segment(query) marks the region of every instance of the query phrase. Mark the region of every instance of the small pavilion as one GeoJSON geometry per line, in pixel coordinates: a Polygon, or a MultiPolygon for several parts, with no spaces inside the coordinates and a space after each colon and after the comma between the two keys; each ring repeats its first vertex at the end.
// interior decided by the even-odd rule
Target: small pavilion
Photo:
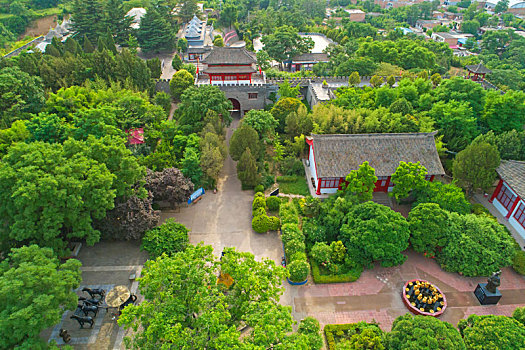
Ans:
{"type": "Polygon", "coordinates": [[[484,81],[486,73],[487,74],[491,74],[492,72],[491,70],[482,65],[482,63],[480,63],[476,65],[468,65],[464,68],[466,68],[468,72],[468,74],[467,78],[472,80],[475,81],[484,81]]]}

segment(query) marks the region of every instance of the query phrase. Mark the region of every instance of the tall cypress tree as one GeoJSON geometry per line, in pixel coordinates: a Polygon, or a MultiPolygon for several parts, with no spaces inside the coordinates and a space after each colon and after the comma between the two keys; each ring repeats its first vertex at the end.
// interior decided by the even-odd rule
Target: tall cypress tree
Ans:
{"type": "Polygon", "coordinates": [[[181,8],[178,15],[183,22],[186,22],[192,19],[194,15],[198,12],[199,9],[196,0],[186,0],[181,7],[181,8]]]}
{"type": "Polygon", "coordinates": [[[92,53],[96,50],[95,49],[93,45],[89,39],[86,35],[84,35],[83,40],[83,49],[84,53],[92,53]]]}
{"type": "Polygon", "coordinates": [[[173,49],[175,40],[175,36],[169,23],[161,17],[155,8],[150,8],[141,21],[140,27],[137,33],[137,38],[141,48],[146,53],[150,52],[173,49]]]}
{"type": "Polygon", "coordinates": [[[104,23],[106,27],[115,37],[116,41],[120,44],[125,43],[128,39],[131,32],[130,26],[134,18],[127,16],[124,10],[123,5],[123,0],[107,0],[104,7],[104,23]]]}
{"type": "Polygon", "coordinates": [[[87,36],[91,41],[96,40],[100,34],[105,32],[101,30],[103,25],[103,12],[101,3],[97,0],[75,0],[73,4],[72,24],[73,30],[78,36],[87,36]]]}

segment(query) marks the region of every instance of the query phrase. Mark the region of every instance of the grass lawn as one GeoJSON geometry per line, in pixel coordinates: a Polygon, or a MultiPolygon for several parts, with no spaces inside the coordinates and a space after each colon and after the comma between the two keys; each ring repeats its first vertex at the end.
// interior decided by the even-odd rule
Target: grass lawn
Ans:
{"type": "Polygon", "coordinates": [[[280,176],[276,178],[279,185],[279,192],[286,194],[294,194],[306,196],[310,194],[309,191],[308,185],[304,176],[280,176]]]}

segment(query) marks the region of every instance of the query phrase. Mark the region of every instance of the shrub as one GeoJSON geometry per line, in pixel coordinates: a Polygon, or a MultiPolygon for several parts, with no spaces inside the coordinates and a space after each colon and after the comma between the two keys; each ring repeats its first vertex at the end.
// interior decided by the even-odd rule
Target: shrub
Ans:
{"type": "Polygon", "coordinates": [[[354,267],[347,269],[347,271],[336,275],[332,274],[322,274],[319,265],[315,261],[311,261],[312,272],[312,276],[316,284],[331,283],[338,283],[353,282],[357,280],[360,276],[363,271],[363,267],[359,265],[355,265],[354,267]]]}
{"type": "Polygon", "coordinates": [[[297,210],[292,202],[281,203],[279,211],[279,215],[281,219],[281,224],[283,225],[289,223],[299,224],[299,219],[297,210]]]}
{"type": "Polygon", "coordinates": [[[164,253],[168,255],[172,255],[185,249],[189,242],[188,234],[189,230],[183,225],[177,222],[173,219],[169,218],[161,225],[153,229],[146,232],[142,240],[141,248],[149,253],[151,259],[155,259],[164,253]]]}
{"type": "Polygon", "coordinates": [[[304,236],[299,228],[296,224],[286,224],[282,226],[282,240],[285,246],[290,240],[300,240],[300,241],[304,240],[304,236]]]}
{"type": "Polygon", "coordinates": [[[257,192],[262,192],[260,193],[264,192],[264,186],[262,185],[259,185],[255,186],[254,190],[257,194],[257,192]]]}
{"type": "Polygon", "coordinates": [[[292,261],[287,267],[290,274],[290,275],[289,279],[293,282],[301,282],[307,279],[309,272],[309,265],[307,261],[305,260],[294,260],[296,261],[292,261]]]}
{"type": "Polygon", "coordinates": [[[252,216],[254,217],[264,215],[266,215],[266,211],[265,208],[261,207],[259,207],[253,210],[252,211],[252,216]]]}
{"type": "Polygon", "coordinates": [[[438,260],[445,271],[456,272],[460,272],[467,276],[487,276],[503,267],[511,265],[515,254],[515,247],[512,238],[502,225],[486,217],[481,216],[477,216],[473,214],[460,215],[451,212],[451,219],[458,228],[459,234],[457,239],[451,240],[438,256],[438,260]]]}
{"type": "Polygon", "coordinates": [[[525,325],[525,307],[519,307],[515,309],[512,315],[512,317],[522,324],[524,327],[525,325]]]}
{"type": "Polygon", "coordinates": [[[308,217],[317,217],[319,214],[321,207],[321,202],[318,198],[314,198],[310,196],[307,196],[301,204],[301,208],[304,215],[308,217]]]}
{"type": "Polygon", "coordinates": [[[522,275],[525,275],[525,252],[520,249],[516,251],[513,261],[512,266],[514,270],[518,273],[522,275]]]}
{"type": "Polygon", "coordinates": [[[278,197],[274,196],[271,196],[266,199],[266,204],[269,210],[273,212],[277,212],[279,210],[280,204],[281,203],[278,197]]]}
{"type": "Polygon", "coordinates": [[[307,219],[303,218],[303,222],[302,229],[305,236],[307,246],[309,247],[313,246],[317,242],[322,242],[327,241],[327,239],[324,228],[320,225],[316,219],[307,219]]]}
{"type": "Polygon", "coordinates": [[[319,323],[315,318],[311,317],[307,317],[301,321],[298,328],[298,333],[308,336],[309,340],[309,345],[310,345],[309,349],[314,350],[320,350],[323,346],[323,340],[320,334],[320,327],[319,323]]]}
{"type": "Polygon", "coordinates": [[[345,324],[337,325],[339,324],[331,325],[329,324],[324,327],[324,330],[329,350],[334,350],[338,349],[336,344],[338,343],[336,337],[340,338],[344,337],[349,340],[350,344],[342,349],[371,349],[380,350],[385,349],[379,341],[384,334],[377,324],[373,323],[359,322],[360,323],[345,324]],[[366,345],[360,344],[363,338],[359,335],[366,335],[369,339],[366,343],[366,345]]]}
{"type": "Polygon", "coordinates": [[[304,173],[304,167],[302,161],[294,157],[287,157],[280,162],[280,167],[281,173],[289,176],[298,175],[303,175],[304,173]]]}
{"type": "Polygon", "coordinates": [[[257,198],[261,198],[265,199],[265,197],[264,193],[260,192],[256,192],[254,195],[254,199],[257,198]]]}
{"type": "Polygon", "coordinates": [[[332,249],[324,242],[317,242],[312,248],[310,252],[310,255],[314,261],[318,264],[321,264],[326,262],[330,262],[331,255],[332,253],[332,249]]]}
{"type": "Polygon", "coordinates": [[[302,260],[307,260],[307,258],[306,253],[301,251],[302,252],[297,252],[292,255],[289,259],[288,263],[293,262],[291,261],[302,260]]]}
{"type": "Polygon", "coordinates": [[[456,212],[462,214],[467,214],[471,212],[471,203],[466,199],[465,195],[461,189],[453,184],[444,184],[440,182],[430,182],[423,188],[418,189],[414,191],[416,202],[412,205],[414,207],[421,203],[434,203],[439,204],[442,209],[452,212],[456,212]]]}
{"type": "Polygon", "coordinates": [[[259,233],[263,233],[267,232],[270,228],[270,220],[268,216],[266,215],[259,215],[261,216],[257,216],[252,219],[252,227],[255,232],[259,233]]]}
{"type": "Polygon", "coordinates": [[[330,244],[331,254],[331,261],[335,263],[340,263],[341,261],[342,263],[345,258],[346,248],[342,242],[340,241],[334,241],[330,244]]]}
{"type": "Polygon", "coordinates": [[[297,252],[304,252],[305,250],[305,246],[304,242],[298,239],[293,239],[291,240],[285,244],[285,252],[287,257],[291,257],[292,256],[297,252]]]}
{"type": "Polygon", "coordinates": [[[525,334],[525,329],[520,322],[513,318],[505,316],[487,315],[481,316],[475,315],[471,315],[466,319],[460,320],[458,324],[459,331],[463,337],[467,349],[504,349],[508,350],[517,349],[523,349],[525,334]]]}
{"type": "Polygon", "coordinates": [[[275,231],[279,230],[280,226],[280,220],[279,218],[274,216],[270,216],[269,218],[270,222],[269,229],[273,231],[275,231]]]}
{"type": "Polygon", "coordinates": [[[443,349],[458,350],[465,349],[465,345],[458,330],[451,324],[433,317],[421,316],[414,316],[407,314],[398,318],[393,322],[392,331],[386,335],[385,344],[388,349],[398,350],[407,349],[443,349]]]}
{"type": "Polygon", "coordinates": [[[266,209],[266,202],[263,195],[263,197],[262,197],[258,196],[254,198],[252,205],[252,210],[254,210],[258,208],[262,208],[266,209]]]}

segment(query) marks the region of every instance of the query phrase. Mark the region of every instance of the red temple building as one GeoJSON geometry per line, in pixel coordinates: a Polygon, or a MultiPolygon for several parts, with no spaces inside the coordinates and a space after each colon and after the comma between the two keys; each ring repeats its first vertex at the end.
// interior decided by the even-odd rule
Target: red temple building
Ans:
{"type": "Polygon", "coordinates": [[[493,204],[498,211],[502,214],[525,240],[525,162],[521,161],[507,160],[503,160],[500,165],[496,170],[500,178],[499,182],[489,201],[493,204]]]}
{"type": "Polygon", "coordinates": [[[390,179],[401,161],[414,163],[418,162],[428,170],[427,180],[433,181],[435,176],[441,176],[445,174],[435,146],[434,133],[401,133],[399,134],[365,134],[313,135],[306,140],[309,147],[309,157],[308,161],[309,175],[318,195],[323,194],[335,193],[341,186],[350,171],[357,170],[363,162],[368,161],[370,166],[374,168],[377,178],[375,192],[388,192],[393,186],[390,179]]]}
{"type": "Polygon", "coordinates": [[[252,84],[252,77],[257,73],[256,64],[256,57],[254,53],[249,51],[242,47],[238,48],[228,47],[215,47],[211,52],[206,55],[201,63],[207,66],[199,73],[199,80],[208,79],[208,83],[214,85],[241,84],[252,84]]]}

